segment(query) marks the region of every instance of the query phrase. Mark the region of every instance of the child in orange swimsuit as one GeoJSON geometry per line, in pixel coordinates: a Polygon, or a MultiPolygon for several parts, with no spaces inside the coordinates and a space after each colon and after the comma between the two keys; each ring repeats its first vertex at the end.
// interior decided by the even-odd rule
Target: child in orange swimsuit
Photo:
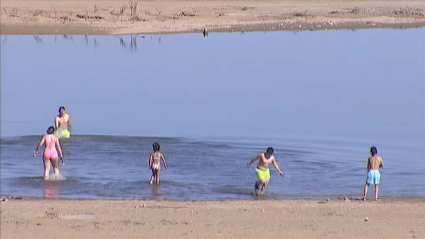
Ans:
{"type": "Polygon", "coordinates": [[[53,126],[50,126],[47,130],[46,134],[42,137],[33,155],[36,156],[38,155],[38,150],[44,143],[45,147],[43,154],[44,170],[44,180],[49,180],[50,168],[53,164],[55,177],[58,178],[59,174],[58,158],[58,154],[57,150],[58,150],[60,155],[60,159],[62,160],[62,165],[63,163],[63,155],[62,151],[61,146],[58,139],[54,134],[55,130],[53,126]]]}
{"type": "Polygon", "coordinates": [[[153,151],[155,151],[150,154],[149,162],[149,166],[152,171],[152,175],[149,182],[151,184],[153,184],[153,181],[156,180],[156,184],[159,184],[160,182],[160,173],[161,169],[160,164],[162,160],[163,163],[165,168],[167,168],[167,163],[165,157],[160,151],[160,147],[159,143],[155,142],[154,142],[152,146],[153,147],[153,151]]]}

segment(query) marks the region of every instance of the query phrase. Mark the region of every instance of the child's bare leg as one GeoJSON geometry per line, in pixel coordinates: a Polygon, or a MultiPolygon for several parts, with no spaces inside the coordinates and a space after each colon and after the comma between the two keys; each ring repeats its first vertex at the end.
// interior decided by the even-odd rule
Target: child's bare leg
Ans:
{"type": "Polygon", "coordinates": [[[159,184],[160,182],[160,169],[158,169],[156,173],[156,184],[159,184]]]}
{"type": "Polygon", "coordinates": [[[264,191],[264,186],[266,182],[264,179],[259,179],[256,181],[255,190],[256,195],[262,195],[264,191]]]}
{"type": "Polygon", "coordinates": [[[44,174],[43,176],[44,180],[48,180],[49,178],[51,163],[49,159],[44,157],[43,156],[44,168],[44,174]]]}
{"type": "Polygon", "coordinates": [[[262,195],[264,195],[265,191],[265,186],[266,188],[265,184],[262,184],[259,194],[262,195]]]}
{"type": "Polygon", "coordinates": [[[154,169],[152,169],[152,173],[149,183],[152,184],[153,184],[153,180],[155,179],[155,173],[154,169]]]}
{"type": "Polygon", "coordinates": [[[379,199],[378,198],[379,186],[377,183],[375,186],[375,200],[379,199]]]}
{"type": "Polygon", "coordinates": [[[363,200],[366,200],[366,196],[368,191],[368,184],[366,183],[364,187],[364,193],[363,200]]]}
{"type": "Polygon", "coordinates": [[[265,182],[261,179],[257,179],[259,180],[256,180],[255,185],[255,194],[257,195],[261,195],[262,190],[264,183],[265,182]]]}
{"type": "Polygon", "coordinates": [[[59,177],[59,169],[58,162],[58,158],[54,158],[50,160],[52,161],[51,162],[54,168],[54,171],[55,179],[58,179],[59,177]]]}
{"type": "Polygon", "coordinates": [[[264,181],[261,191],[263,192],[260,192],[264,195],[269,182],[268,178],[267,180],[264,181]]]}
{"type": "Polygon", "coordinates": [[[261,182],[260,184],[259,180],[256,180],[255,183],[254,188],[256,196],[257,195],[259,195],[260,189],[261,182]]]}

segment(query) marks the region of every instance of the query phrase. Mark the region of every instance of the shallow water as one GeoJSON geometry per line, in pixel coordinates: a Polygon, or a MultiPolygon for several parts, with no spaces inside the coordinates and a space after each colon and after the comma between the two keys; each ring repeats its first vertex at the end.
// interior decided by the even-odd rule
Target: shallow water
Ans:
{"type": "Polygon", "coordinates": [[[286,173],[282,179],[273,168],[268,198],[315,198],[347,196],[360,197],[366,173],[365,166],[369,146],[376,145],[385,162],[382,178],[381,196],[425,196],[425,122],[424,118],[425,98],[425,28],[406,30],[381,30],[245,33],[217,33],[205,38],[197,34],[154,36],[1,36],[1,196],[12,196],[79,198],[144,198],[190,200],[253,199],[254,165],[247,169],[246,164],[249,159],[269,146],[274,146],[279,163],[286,173]],[[43,182],[42,177],[42,161],[31,155],[41,135],[52,122],[60,105],[65,106],[73,121],[72,139],[62,141],[67,164],[60,169],[66,180],[43,182]],[[159,140],[171,167],[163,171],[160,187],[149,185],[148,155],[154,140],[159,140]]]}

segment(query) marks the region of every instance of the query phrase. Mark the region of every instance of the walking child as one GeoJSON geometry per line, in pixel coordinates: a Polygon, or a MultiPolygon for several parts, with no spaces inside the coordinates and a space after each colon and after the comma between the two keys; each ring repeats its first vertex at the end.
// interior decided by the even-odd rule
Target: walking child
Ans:
{"type": "Polygon", "coordinates": [[[271,147],[266,148],[266,152],[258,154],[247,163],[248,168],[253,162],[257,161],[255,160],[260,160],[259,161],[255,170],[256,170],[257,179],[255,183],[255,193],[258,195],[263,195],[265,192],[270,180],[270,177],[269,164],[272,164],[276,169],[279,173],[281,175],[285,174],[284,173],[279,167],[273,154],[275,150],[271,147]]]}
{"type": "Polygon", "coordinates": [[[167,168],[167,163],[165,157],[160,151],[160,147],[159,143],[155,142],[154,142],[152,146],[154,152],[151,153],[149,159],[149,166],[152,171],[152,175],[149,182],[152,185],[155,179],[156,184],[159,184],[160,182],[161,162],[161,160],[164,165],[165,169],[167,168]]]}

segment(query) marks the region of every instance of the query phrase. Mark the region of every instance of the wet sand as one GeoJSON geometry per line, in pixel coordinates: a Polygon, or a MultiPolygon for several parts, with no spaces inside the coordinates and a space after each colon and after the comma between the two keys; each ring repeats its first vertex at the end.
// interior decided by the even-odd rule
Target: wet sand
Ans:
{"type": "Polygon", "coordinates": [[[206,28],[208,32],[223,31],[229,32],[236,31],[262,31],[285,30],[295,31],[304,30],[379,28],[409,28],[425,26],[425,1],[421,0],[380,1],[376,0],[356,0],[352,1],[338,0],[287,0],[279,1],[273,0],[251,1],[232,0],[228,1],[220,0],[190,0],[184,1],[172,0],[150,1],[124,0],[105,0],[101,1],[87,0],[11,0],[7,1],[1,0],[1,34],[120,34],[201,32],[206,28]]]}
{"type": "Polygon", "coordinates": [[[72,238],[89,239],[104,238],[307,238],[343,238],[347,239],[372,238],[425,238],[425,198],[385,198],[380,201],[362,201],[354,199],[308,200],[263,200],[241,201],[203,201],[191,202],[169,201],[111,200],[84,200],[14,199],[1,202],[1,238],[29,238],[36,239],[59,238],[63,239],[72,238]]]}

